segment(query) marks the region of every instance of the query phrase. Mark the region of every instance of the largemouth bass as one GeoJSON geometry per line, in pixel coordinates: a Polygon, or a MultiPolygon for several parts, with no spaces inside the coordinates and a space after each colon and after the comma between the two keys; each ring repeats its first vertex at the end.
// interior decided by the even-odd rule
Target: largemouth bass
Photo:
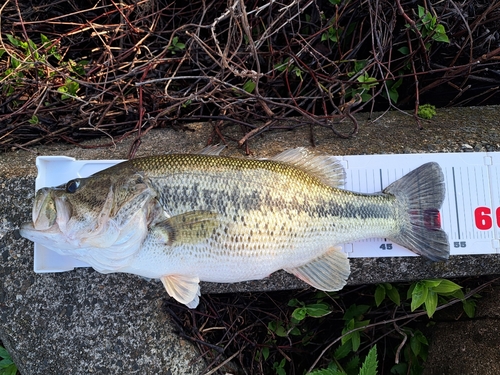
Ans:
{"type": "Polygon", "coordinates": [[[339,290],[345,285],[350,272],[349,261],[339,244],[375,237],[386,238],[432,260],[448,259],[449,244],[446,232],[427,222],[437,222],[445,191],[442,171],[437,163],[424,164],[376,194],[362,194],[341,189],[345,176],[345,170],[333,156],[316,155],[303,148],[288,150],[270,159],[253,160],[219,156],[220,147],[210,147],[198,154],[174,154],[134,159],[119,164],[86,178],[75,179],[62,186],[40,189],[36,194],[33,210],[33,222],[23,224],[20,232],[22,236],[63,254],[83,260],[101,273],[124,272],[161,280],[169,295],[191,308],[198,306],[200,293],[199,281],[230,283],[263,278],[280,269],[290,272],[315,288],[326,291],[339,290]]]}

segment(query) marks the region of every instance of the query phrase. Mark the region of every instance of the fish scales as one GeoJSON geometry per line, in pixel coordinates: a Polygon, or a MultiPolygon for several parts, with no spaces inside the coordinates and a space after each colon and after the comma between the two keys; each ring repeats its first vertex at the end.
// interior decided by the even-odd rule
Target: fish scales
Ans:
{"type": "MultiPolygon", "coordinates": [[[[236,233],[248,232],[252,227],[257,229],[251,236],[265,235],[274,236],[284,233],[287,239],[290,232],[303,233],[302,236],[309,237],[314,233],[320,234],[327,232],[330,239],[333,229],[338,237],[332,239],[335,243],[352,241],[365,236],[367,232],[350,234],[353,225],[372,234],[387,235],[397,230],[396,220],[388,220],[394,217],[395,201],[393,196],[359,194],[325,185],[316,178],[290,165],[264,160],[249,160],[198,155],[169,155],[162,157],[144,160],[137,160],[134,164],[148,176],[159,193],[162,207],[168,207],[171,217],[190,210],[215,210],[221,214],[221,226],[227,225],[236,233]]],[[[268,245],[273,246],[272,240],[268,245]]]]}
{"type": "Polygon", "coordinates": [[[429,163],[415,170],[377,194],[363,194],[340,189],[346,172],[332,156],[313,154],[300,148],[286,151],[270,159],[253,160],[218,156],[219,149],[210,149],[200,154],[174,154],[136,159],[122,163],[85,179],[72,180],[64,187],[43,190],[37,193],[32,223],[25,223],[20,233],[27,238],[43,240],[48,247],[65,254],[72,253],[101,272],[128,272],[151,278],[159,278],[170,295],[190,307],[195,307],[199,300],[199,281],[230,282],[260,279],[279,269],[285,269],[320,290],[338,290],[345,284],[349,273],[349,263],[339,244],[372,237],[386,237],[434,260],[446,258],[450,251],[446,235],[441,229],[426,230],[424,223],[424,212],[437,212],[442,203],[444,192],[442,172],[437,164],[429,163]],[[88,197],[99,193],[98,200],[88,197]]]}

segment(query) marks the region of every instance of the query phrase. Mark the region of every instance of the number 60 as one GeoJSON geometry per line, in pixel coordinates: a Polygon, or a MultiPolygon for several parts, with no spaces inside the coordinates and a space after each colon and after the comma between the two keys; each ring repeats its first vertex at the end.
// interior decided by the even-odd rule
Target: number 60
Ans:
{"type": "MultiPolygon", "coordinates": [[[[493,224],[493,220],[491,215],[492,211],[489,207],[477,207],[474,211],[474,219],[476,227],[480,230],[488,230],[492,228],[493,224]]],[[[500,206],[495,211],[497,226],[500,222],[500,206]]]]}

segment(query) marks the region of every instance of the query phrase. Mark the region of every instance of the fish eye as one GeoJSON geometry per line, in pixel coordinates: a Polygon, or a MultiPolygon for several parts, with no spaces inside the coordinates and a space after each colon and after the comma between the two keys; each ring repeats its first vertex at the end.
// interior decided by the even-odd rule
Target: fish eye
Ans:
{"type": "Polygon", "coordinates": [[[65,189],[67,193],[75,193],[80,186],[80,180],[78,179],[73,179],[75,180],[71,180],[66,184],[65,189]]]}

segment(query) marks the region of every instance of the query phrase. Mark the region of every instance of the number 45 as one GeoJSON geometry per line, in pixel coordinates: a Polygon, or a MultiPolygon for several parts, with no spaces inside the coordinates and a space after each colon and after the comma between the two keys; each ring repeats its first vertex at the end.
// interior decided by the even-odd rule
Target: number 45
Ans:
{"type": "Polygon", "coordinates": [[[393,249],[393,245],[392,243],[388,243],[386,244],[384,243],[380,245],[379,248],[383,250],[391,250],[393,249]]]}

